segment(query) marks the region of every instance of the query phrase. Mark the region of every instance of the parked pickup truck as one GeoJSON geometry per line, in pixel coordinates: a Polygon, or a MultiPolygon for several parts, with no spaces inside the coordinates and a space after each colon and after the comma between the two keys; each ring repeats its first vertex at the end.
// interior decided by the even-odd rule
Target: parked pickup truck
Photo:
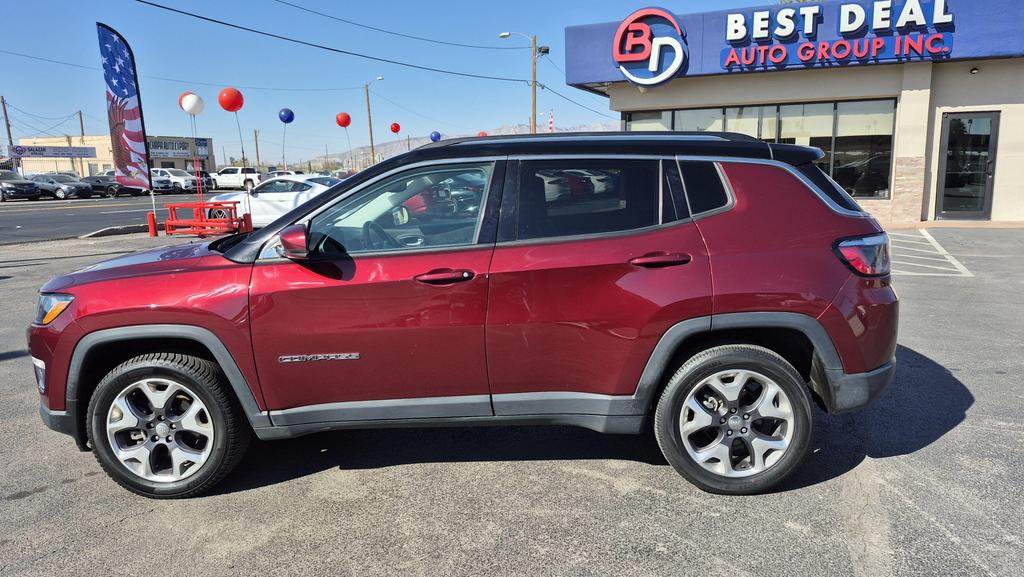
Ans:
{"type": "Polygon", "coordinates": [[[224,189],[228,188],[245,189],[249,189],[260,183],[263,177],[256,168],[250,167],[226,167],[216,173],[212,174],[213,184],[215,189],[224,189]]]}

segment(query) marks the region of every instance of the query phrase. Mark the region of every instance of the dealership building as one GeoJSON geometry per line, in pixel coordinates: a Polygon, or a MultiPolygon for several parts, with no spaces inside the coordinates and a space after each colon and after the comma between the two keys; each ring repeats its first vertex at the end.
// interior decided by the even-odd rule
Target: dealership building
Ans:
{"type": "MultiPolygon", "coordinates": [[[[25,174],[32,174],[50,172],[74,172],[80,176],[89,176],[99,174],[114,168],[114,161],[110,134],[96,135],[22,138],[18,142],[19,146],[52,148],[81,147],[94,149],[94,156],[70,158],[53,156],[27,156],[20,159],[21,169],[25,174]]],[[[212,139],[171,136],[148,136],[147,141],[152,168],[176,168],[192,171],[196,160],[199,170],[214,171],[216,166],[212,139]]]]}
{"type": "Polygon", "coordinates": [[[609,97],[611,109],[621,113],[624,129],[651,131],[731,131],[766,141],[816,146],[826,153],[819,165],[883,223],[905,223],[944,219],[1024,221],[1024,0],[855,0],[781,4],[697,14],[675,14],[665,9],[639,7],[621,21],[575,26],[566,29],[566,78],[570,85],[609,97]]]}

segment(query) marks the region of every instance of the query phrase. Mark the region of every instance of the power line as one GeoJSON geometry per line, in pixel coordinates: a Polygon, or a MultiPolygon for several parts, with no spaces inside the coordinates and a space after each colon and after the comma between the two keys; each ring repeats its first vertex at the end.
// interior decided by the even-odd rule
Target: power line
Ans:
{"type": "Polygon", "coordinates": [[[7,103],[9,107],[20,112],[25,115],[42,121],[65,120],[78,113],[76,112],[65,116],[53,117],[49,117],[43,116],[29,112],[19,108],[8,101],[7,103]]]}
{"type": "Polygon", "coordinates": [[[542,89],[550,92],[568,102],[599,115],[611,119],[618,120],[618,118],[605,113],[585,105],[568,97],[540,82],[538,82],[538,86],[542,89]]]}
{"type": "MultiPolygon", "coordinates": [[[[26,137],[32,138],[41,134],[56,137],[51,131],[72,119],[77,113],[75,113],[65,118],[59,122],[45,129],[41,129],[33,124],[23,119],[17,119],[18,124],[26,126],[35,131],[35,134],[26,137]]],[[[9,120],[16,120],[12,115],[9,120]]],[[[12,108],[15,108],[9,104],[7,104],[12,108]]]]}
{"type": "Polygon", "coordinates": [[[428,116],[406,107],[380,94],[376,91],[370,90],[374,95],[384,101],[389,103],[397,108],[421,118],[429,121],[465,130],[472,130],[465,126],[454,124],[434,118],[428,116]]]}
{"type": "Polygon", "coordinates": [[[564,76],[565,76],[565,71],[550,58],[549,54],[544,54],[544,57],[546,61],[556,69],[564,76]]]}
{"type": "Polygon", "coordinates": [[[297,44],[370,60],[415,69],[456,76],[489,80],[518,83],[529,81],[519,78],[501,77],[443,69],[394,60],[331,47],[301,40],[235,24],[163,5],[147,0],[136,0],[136,2],[175,13],[227,27],[248,32],[297,44]]]}
{"type": "MultiPolygon", "coordinates": [[[[324,92],[339,91],[362,90],[362,86],[327,88],[316,87],[304,88],[233,85],[238,88],[249,90],[281,91],[288,92],[324,92]]],[[[102,68],[48,58],[40,57],[8,50],[0,49],[0,53],[40,61],[94,71],[102,68]]],[[[147,75],[139,75],[143,78],[189,85],[197,85],[219,87],[226,85],[226,83],[216,83],[147,75]]]]}
{"type": "Polygon", "coordinates": [[[529,46],[495,46],[468,44],[440,40],[403,33],[384,29],[364,24],[335,16],[314,10],[283,0],[273,0],[277,3],[326,18],[363,28],[395,36],[442,45],[466,48],[492,50],[518,50],[529,49],[529,46]]]}

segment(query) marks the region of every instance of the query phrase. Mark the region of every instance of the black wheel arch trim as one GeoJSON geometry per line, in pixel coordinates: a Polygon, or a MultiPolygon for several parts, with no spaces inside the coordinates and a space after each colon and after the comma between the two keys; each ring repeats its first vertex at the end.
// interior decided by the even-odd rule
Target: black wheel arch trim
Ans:
{"type": "MultiPolygon", "coordinates": [[[[826,388],[831,388],[831,376],[837,373],[843,374],[842,363],[834,344],[824,327],[813,317],[801,313],[781,312],[742,312],[713,315],[686,320],[674,325],[662,336],[648,360],[633,397],[635,403],[634,407],[648,411],[657,400],[655,396],[660,388],[669,364],[681,344],[686,340],[699,334],[723,330],[745,328],[787,328],[799,331],[809,340],[814,349],[815,362],[820,364],[829,382],[824,384],[826,388]]],[[[822,395],[827,405],[831,403],[832,395],[822,395]]],[[[834,407],[828,407],[831,412],[834,407]]]]}
{"type": "MultiPolygon", "coordinates": [[[[135,325],[98,330],[87,334],[79,340],[75,346],[69,366],[66,384],[66,400],[67,414],[78,415],[79,404],[86,399],[79,399],[80,379],[83,365],[90,351],[98,345],[119,341],[147,338],[180,338],[194,341],[208,349],[223,372],[236,396],[249,423],[254,428],[272,426],[268,414],[260,409],[253,392],[227,348],[216,335],[207,329],[191,325],[164,324],[135,325]]],[[[80,448],[85,448],[86,433],[81,419],[76,419],[74,436],[80,448]]]]}

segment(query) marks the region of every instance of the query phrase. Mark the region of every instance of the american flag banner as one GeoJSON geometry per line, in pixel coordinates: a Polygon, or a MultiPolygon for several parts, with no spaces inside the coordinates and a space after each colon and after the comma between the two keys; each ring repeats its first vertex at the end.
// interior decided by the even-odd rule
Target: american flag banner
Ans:
{"type": "Polygon", "coordinates": [[[97,29],[106,89],[107,107],[116,180],[120,184],[145,190],[150,189],[149,157],[142,114],[134,56],[126,41],[118,32],[103,24],[97,22],[97,29]]]}

